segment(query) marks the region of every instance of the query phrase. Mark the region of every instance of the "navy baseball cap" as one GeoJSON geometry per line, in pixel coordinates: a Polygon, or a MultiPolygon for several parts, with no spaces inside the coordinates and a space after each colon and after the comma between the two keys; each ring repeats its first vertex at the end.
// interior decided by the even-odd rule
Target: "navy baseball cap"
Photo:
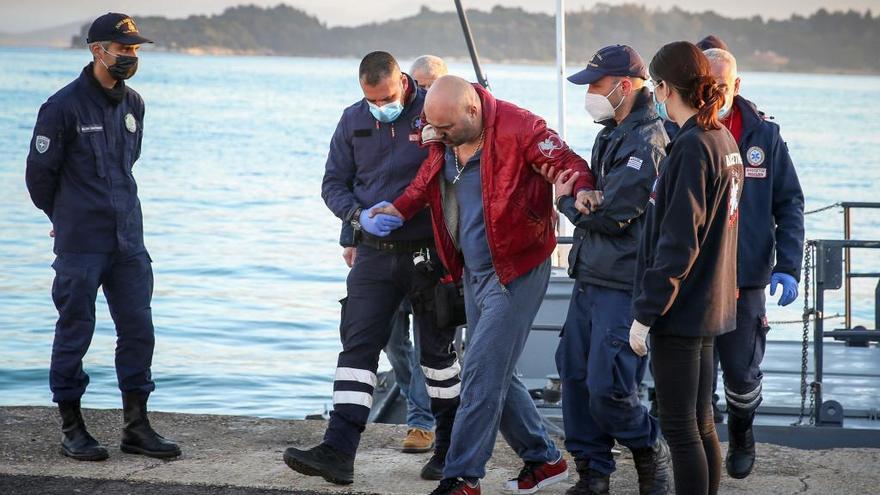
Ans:
{"type": "Polygon", "coordinates": [[[704,38],[695,44],[702,52],[708,49],[716,48],[724,50],[729,51],[727,44],[721,39],[714,35],[709,35],[704,38]]]}
{"type": "Polygon", "coordinates": [[[569,82],[579,85],[586,85],[591,84],[605,76],[616,76],[637,77],[647,80],[648,76],[647,68],[641,56],[632,48],[626,45],[612,45],[603,48],[596,52],[587,65],[585,69],[568,77],[569,82]]]}
{"type": "Polygon", "coordinates": [[[108,13],[97,18],[90,27],[88,32],[87,43],[107,41],[117,42],[124,45],[138,45],[146,43],[153,43],[153,41],[139,35],[138,29],[134,21],[130,16],[119,13],[108,13]]]}

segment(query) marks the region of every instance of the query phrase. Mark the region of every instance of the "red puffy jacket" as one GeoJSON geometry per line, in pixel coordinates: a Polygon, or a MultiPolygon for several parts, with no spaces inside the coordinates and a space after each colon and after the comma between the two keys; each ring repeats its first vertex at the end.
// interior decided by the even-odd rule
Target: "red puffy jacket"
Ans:
{"type": "MultiPolygon", "coordinates": [[[[572,169],[581,173],[575,190],[594,189],[595,181],[586,161],[571,150],[541,118],[508,102],[497,100],[486,90],[475,84],[482,106],[484,141],[481,157],[481,175],[486,233],[495,271],[502,284],[507,284],[544,262],[556,247],[551,185],[531,167],[549,163],[553,168],[572,169]]],[[[447,229],[442,209],[440,182],[445,161],[445,146],[439,142],[430,144],[429,154],[410,186],[394,202],[394,206],[408,220],[428,204],[431,209],[434,234],[439,254],[454,281],[461,279],[464,263],[462,254],[455,246],[447,229]]]]}

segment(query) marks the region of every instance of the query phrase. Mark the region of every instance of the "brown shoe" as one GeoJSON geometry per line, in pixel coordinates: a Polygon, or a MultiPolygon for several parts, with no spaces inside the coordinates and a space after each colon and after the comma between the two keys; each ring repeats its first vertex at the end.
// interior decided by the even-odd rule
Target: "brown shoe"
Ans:
{"type": "Polygon", "coordinates": [[[435,436],[433,432],[424,430],[417,428],[410,428],[407,433],[407,435],[403,442],[402,452],[407,453],[422,453],[431,451],[434,447],[434,438],[435,436]]]}

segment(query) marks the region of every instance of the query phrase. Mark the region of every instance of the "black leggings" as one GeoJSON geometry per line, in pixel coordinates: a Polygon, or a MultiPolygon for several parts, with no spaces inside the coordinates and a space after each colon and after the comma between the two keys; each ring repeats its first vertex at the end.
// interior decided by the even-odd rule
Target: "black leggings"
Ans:
{"type": "Polygon", "coordinates": [[[721,458],[720,445],[714,426],[712,406],[713,358],[713,337],[702,338],[667,336],[652,336],[652,372],[654,376],[661,429],[671,449],[676,495],[717,495],[721,474],[721,458]]]}

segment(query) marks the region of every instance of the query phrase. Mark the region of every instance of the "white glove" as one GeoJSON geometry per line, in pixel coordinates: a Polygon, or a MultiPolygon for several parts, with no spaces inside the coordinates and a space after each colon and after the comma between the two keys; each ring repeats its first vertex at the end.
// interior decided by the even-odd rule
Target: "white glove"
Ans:
{"type": "Polygon", "coordinates": [[[629,334],[629,342],[632,349],[637,355],[642,357],[646,355],[648,351],[646,340],[650,327],[642,324],[634,319],[629,334]]]}

